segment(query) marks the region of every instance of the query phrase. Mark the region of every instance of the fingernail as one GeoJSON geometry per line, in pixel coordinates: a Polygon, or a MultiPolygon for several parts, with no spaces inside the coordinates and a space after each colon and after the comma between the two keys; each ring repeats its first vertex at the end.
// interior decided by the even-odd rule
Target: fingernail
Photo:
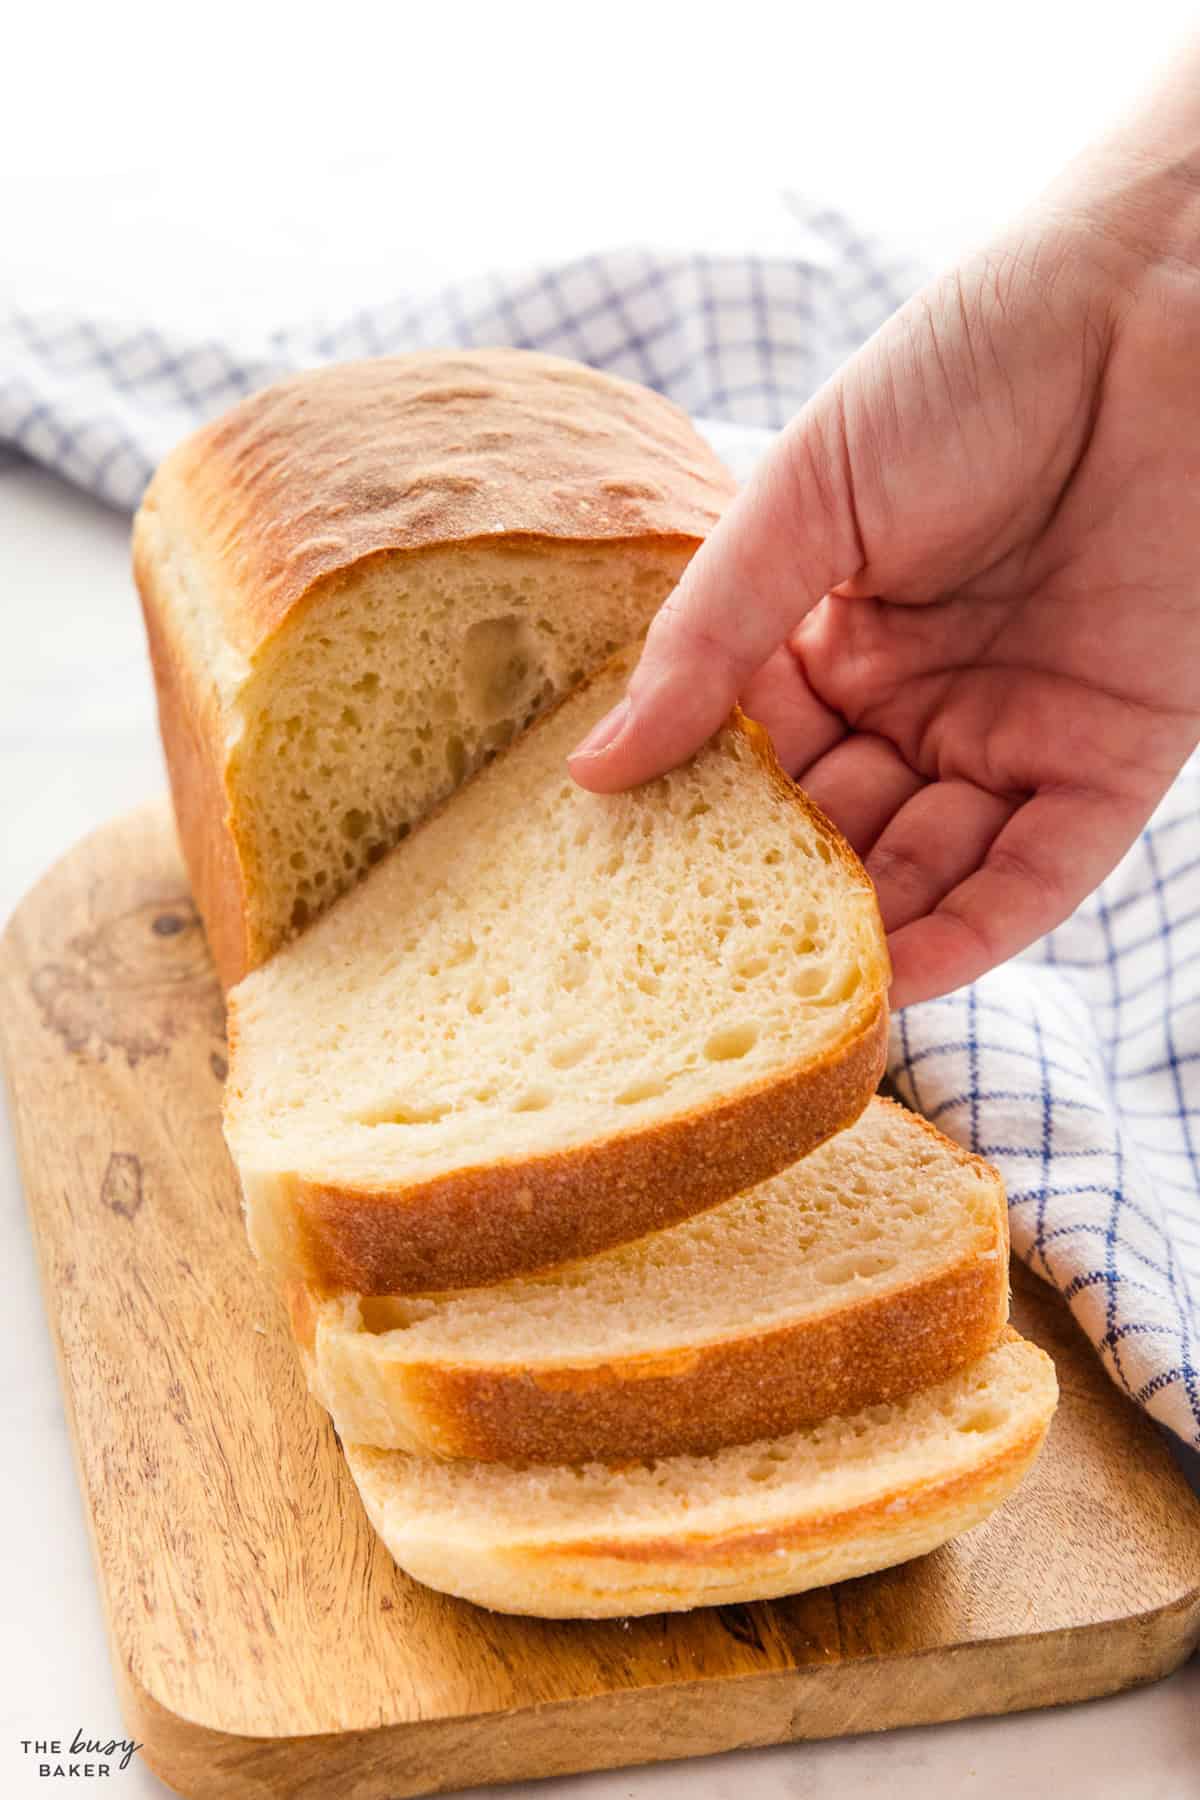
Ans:
{"type": "Polygon", "coordinates": [[[631,712],[631,704],[628,696],[601,719],[569,756],[568,762],[596,756],[608,749],[625,728],[631,712]]]}

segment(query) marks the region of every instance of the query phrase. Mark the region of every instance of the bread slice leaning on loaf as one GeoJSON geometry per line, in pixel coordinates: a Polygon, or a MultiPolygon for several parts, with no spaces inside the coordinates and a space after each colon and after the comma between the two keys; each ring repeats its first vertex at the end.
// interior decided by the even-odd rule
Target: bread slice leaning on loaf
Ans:
{"type": "Polygon", "coordinates": [[[856,856],[775,762],[764,732],[738,717],[685,766],[632,792],[601,797],[576,787],[563,764],[568,751],[623,692],[635,655],[627,652],[525,734],[306,932],[232,992],[225,1130],[243,1184],[251,1242],[278,1275],[326,1291],[392,1295],[482,1284],[591,1254],[684,1219],[776,1173],[859,1116],[883,1071],[889,964],[874,891],[856,856]]]}
{"type": "Polygon", "coordinates": [[[696,1218],[596,1257],[505,1284],[430,1297],[321,1297],[297,1283],[290,1293],[292,1323],[312,1387],[346,1442],[482,1461],[566,1463],[703,1452],[787,1432],[834,1414],[904,1397],[985,1354],[1003,1331],[1008,1308],[1007,1209],[998,1173],[894,1102],[877,1097],[854,1124],[779,1175],[696,1218]]]}
{"type": "Polygon", "coordinates": [[[901,1402],[827,1420],[800,1432],[703,1457],[684,1456],[624,1466],[524,1467],[433,1460],[347,1444],[346,1458],[371,1523],[400,1567],[424,1584],[495,1610],[549,1617],[625,1616],[776,1597],[859,1576],[926,1553],[987,1517],[1017,1485],[1038,1454],[1057,1400],[1054,1366],[1042,1350],[1013,1335],[967,1369],[901,1402]]]}
{"type": "Polygon", "coordinates": [[[680,410],[650,390],[561,359],[517,350],[426,352],[308,371],[252,396],[178,446],[155,474],[134,525],[134,565],[146,621],[179,836],[218,972],[226,988],[298,931],[531,718],[646,627],[733,492],[732,479],[680,410]]]}

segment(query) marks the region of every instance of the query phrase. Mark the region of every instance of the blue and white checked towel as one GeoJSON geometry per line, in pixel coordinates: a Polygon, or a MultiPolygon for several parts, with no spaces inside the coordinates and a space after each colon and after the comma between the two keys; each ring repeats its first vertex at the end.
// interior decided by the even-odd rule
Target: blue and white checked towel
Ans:
{"type": "MultiPolygon", "coordinates": [[[[1118,1385],[1184,1440],[1200,1448],[1200,759],[1192,761],[1120,868],[1069,922],[1028,953],[954,996],[908,1009],[894,1021],[890,1065],[898,1090],[944,1130],[999,1165],[1009,1189],[1013,1242],[1020,1256],[1062,1292],[1118,1385]]],[[[561,266],[484,279],[366,309],[331,329],[291,328],[256,341],[194,341],[166,331],[81,317],[15,316],[0,323],[0,449],[38,461],[115,506],[132,509],[156,461],[182,433],[285,371],[317,362],[440,344],[516,344],[570,355],[660,388],[696,416],[739,475],[744,475],[776,430],[913,288],[917,272],[828,212],[811,214],[795,260],[611,252],[561,266]]]]}

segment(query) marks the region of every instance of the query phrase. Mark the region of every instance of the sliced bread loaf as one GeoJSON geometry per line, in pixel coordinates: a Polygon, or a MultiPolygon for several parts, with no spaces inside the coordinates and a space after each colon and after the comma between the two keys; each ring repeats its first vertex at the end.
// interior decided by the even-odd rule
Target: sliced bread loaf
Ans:
{"type": "Polygon", "coordinates": [[[227,987],[297,931],[544,706],[644,629],[732,493],[732,480],[680,411],[655,393],[562,359],[513,350],[427,352],[305,372],[251,397],[180,445],[155,474],[134,526],[134,565],[145,614],[180,839],[219,974],[227,987]]]}
{"type": "Polygon", "coordinates": [[[312,1386],[346,1442],[485,1461],[577,1462],[696,1453],[784,1433],[823,1418],[905,1396],[985,1354],[1003,1330],[1008,1304],[1007,1215],[1003,1186],[996,1172],[894,1102],[876,1098],[856,1123],[782,1173],[694,1220],[544,1275],[437,1297],[323,1298],[298,1283],[290,1291],[291,1318],[312,1386]]]}
{"type": "Polygon", "coordinates": [[[494,1609],[550,1617],[622,1616],[771,1598],[861,1575],[928,1552],[989,1515],[1022,1478],[1040,1449],[1057,1398],[1053,1366],[1044,1352],[1012,1335],[967,1370],[900,1402],[825,1421],[800,1432],[703,1457],[682,1456],[629,1466],[525,1467],[432,1460],[348,1444],[346,1458],[372,1524],[401,1568],[431,1587],[494,1609]]]}
{"type": "Polygon", "coordinates": [[[883,1070],[889,966],[874,890],[852,851],[776,765],[763,732],[737,718],[687,765],[632,793],[599,797],[575,786],[563,766],[568,751],[624,690],[633,652],[621,655],[475,779],[302,937],[244,980],[231,996],[226,1132],[244,1186],[250,1235],[259,1256],[282,1276],[329,1291],[387,1295],[482,1284],[590,1254],[679,1221],[775,1173],[859,1116],[883,1070]]]}

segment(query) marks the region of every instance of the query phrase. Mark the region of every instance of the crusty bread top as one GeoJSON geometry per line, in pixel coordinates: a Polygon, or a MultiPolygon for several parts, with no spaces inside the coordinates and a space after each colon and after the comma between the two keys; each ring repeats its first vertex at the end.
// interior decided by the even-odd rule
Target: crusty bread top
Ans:
{"type": "Polygon", "coordinates": [[[221,609],[225,635],[237,653],[252,658],[315,585],[379,554],[484,538],[593,542],[649,538],[702,540],[733,493],[734,482],[680,409],[648,389],[567,360],[514,349],[426,351],[305,371],[250,397],[179,445],[158,469],[142,507],[168,515],[171,531],[205,567],[206,587],[221,609]]]}

